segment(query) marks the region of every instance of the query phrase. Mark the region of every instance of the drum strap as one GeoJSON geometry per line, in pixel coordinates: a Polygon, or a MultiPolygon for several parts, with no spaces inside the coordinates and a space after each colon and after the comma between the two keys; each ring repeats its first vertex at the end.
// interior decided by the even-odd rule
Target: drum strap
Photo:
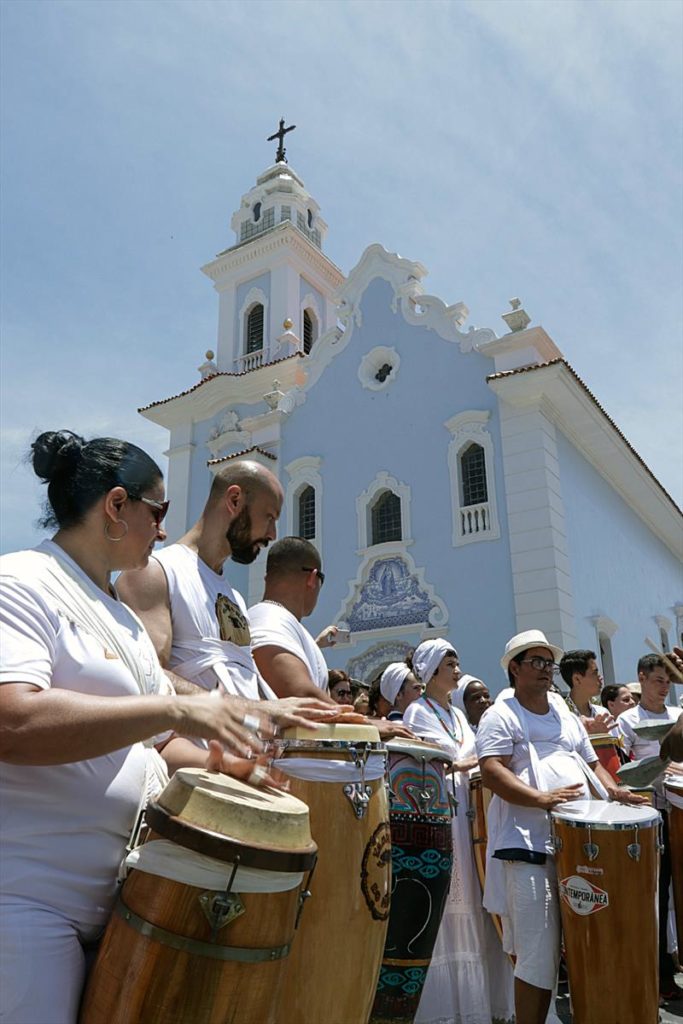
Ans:
{"type": "Polygon", "coordinates": [[[275,961],[285,957],[289,954],[291,943],[279,947],[255,948],[225,946],[186,937],[169,931],[153,924],[140,917],[127,907],[119,897],[113,909],[129,926],[142,935],[165,946],[193,955],[224,961],[236,961],[246,963],[254,963],[275,961]]]}

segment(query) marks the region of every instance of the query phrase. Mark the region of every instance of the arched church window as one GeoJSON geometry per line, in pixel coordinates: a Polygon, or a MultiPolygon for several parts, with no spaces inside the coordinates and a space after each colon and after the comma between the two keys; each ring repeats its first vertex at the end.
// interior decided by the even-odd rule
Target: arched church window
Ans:
{"type": "Polygon", "coordinates": [[[314,540],[316,533],[315,508],[315,489],[308,484],[300,493],[298,497],[298,536],[306,540],[314,540]]]}
{"type": "Polygon", "coordinates": [[[312,228],[313,222],[313,214],[311,209],[307,209],[307,222],[309,229],[312,228]]]}
{"type": "Polygon", "coordinates": [[[258,222],[261,216],[262,205],[261,201],[254,204],[253,211],[253,218],[254,222],[258,222]]]}
{"type": "Polygon", "coordinates": [[[399,496],[388,490],[380,494],[371,509],[371,523],[372,545],[402,540],[401,501],[399,496]]]}
{"type": "Polygon", "coordinates": [[[256,303],[247,314],[246,331],[246,354],[263,349],[264,329],[264,306],[260,303],[256,303]]]}
{"type": "Polygon", "coordinates": [[[309,354],[316,339],[315,334],[316,334],[314,317],[307,308],[303,313],[303,349],[305,354],[309,354]]]}
{"type": "Polygon", "coordinates": [[[462,503],[464,507],[485,503],[488,499],[486,476],[486,468],[485,453],[483,447],[475,443],[471,443],[465,450],[461,456],[460,465],[462,488],[462,503]]]}

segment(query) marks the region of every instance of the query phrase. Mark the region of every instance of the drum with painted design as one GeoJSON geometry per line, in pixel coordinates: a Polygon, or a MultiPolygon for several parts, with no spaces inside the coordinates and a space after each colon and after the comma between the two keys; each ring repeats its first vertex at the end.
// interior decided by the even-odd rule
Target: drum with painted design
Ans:
{"type": "Polygon", "coordinates": [[[278,1024],[278,994],[316,853],[305,804],[288,794],[252,787],[232,778],[195,769],[180,769],[145,814],[152,831],[148,841],[128,855],[127,864],[130,870],[107,928],[84,996],[80,1024],[168,1024],[179,1021],[225,1024],[278,1024]]]}
{"type": "Polygon", "coordinates": [[[392,886],[389,924],[377,991],[370,1019],[373,1024],[412,1024],[417,1010],[447,899],[452,869],[452,810],[445,771],[451,760],[438,745],[405,740],[392,740],[387,743],[392,857],[392,886]]]}
{"type": "Polygon", "coordinates": [[[589,734],[589,739],[601,765],[607,770],[615,781],[619,782],[617,772],[623,763],[620,754],[622,747],[621,737],[616,737],[608,733],[601,733],[597,734],[589,734]]]}
{"type": "Polygon", "coordinates": [[[311,885],[312,898],[305,909],[295,947],[288,961],[278,1013],[278,1024],[367,1024],[374,996],[386,937],[390,903],[391,867],[391,843],[385,776],[386,750],[374,725],[320,725],[314,734],[304,729],[286,729],[275,766],[288,774],[292,793],[309,805],[312,834],[318,846],[318,861],[311,885]]]}
{"type": "Polygon", "coordinates": [[[574,1024],[604,1024],[608,1020],[624,1024],[656,1024],[658,1017],[658,969],[657,888],[659,853],[659,814],[653,807],[629,806],[601,801],[583,800],[558,805],[551,813],[562,920],[574,1024]],[[615,961],[624,966],[632,955],[632,967],[623,970],[615,969],[615,961]]]}
{"type": "Polygon", "coordinates": [[[683,950],[683,776],[667,776],[664,785],[665,795],[670,805],[669,816],[669,835],[672,881],[673,886],[679,959],[683,950]]]}

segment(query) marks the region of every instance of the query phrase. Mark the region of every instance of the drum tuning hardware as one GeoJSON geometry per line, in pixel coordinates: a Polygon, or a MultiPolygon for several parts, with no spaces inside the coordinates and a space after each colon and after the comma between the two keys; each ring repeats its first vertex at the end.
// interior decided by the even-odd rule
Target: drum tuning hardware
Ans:
{"type": "Polygon", "coordinates": [[[301,916],[306,902],[311,896],[310,886],[316,864],[310,870],[304,887],[299,894],[297,911],[294,928],[298,929],[301,916]]]}
{"type": "Polygon", "coordinates": [[[474,821],[476,818],[476,810],[472,807],[470,807],[466,812],[466,816],[470,821],[474,821]]]}
{"type": "Polygon", "coordinates": [[[459,802],[453,793],[449,792],[448,797],[449,804],[453,814],[453,816],[457,816],[457,811],[459,802]]]}
{"type": "Polygon", "coordinates": [[[633,826],[635,834],[633,843],[628,845],[627,852],[629,857],[637,862],[640,860],[641,846],[638,840],[639,828],[637,824],[633,826]]]}
{"type": "Polygon", "coordinates": [[[355,815],[359,820],[364,817],[372,794],[372,787],[361,782],[354,782],[344,786],[343,790],[352,805],[355,815]]]}
{"type": "Polygon", "coordinates": [[[599,854],[599,845],[592,842],[591,826],[587,825],[588,837],[588,842],[583,845],[583,850],[588,860],[592,861],[596,860],[599,854]]]}
{"type": "Polygon", "coordinates": [[[199,901],[203,911],[212,929],[210,941],[215,942],[218,931],[247,911],[239,894],[222,892],[206,891],[199,896],[199,901]]]}

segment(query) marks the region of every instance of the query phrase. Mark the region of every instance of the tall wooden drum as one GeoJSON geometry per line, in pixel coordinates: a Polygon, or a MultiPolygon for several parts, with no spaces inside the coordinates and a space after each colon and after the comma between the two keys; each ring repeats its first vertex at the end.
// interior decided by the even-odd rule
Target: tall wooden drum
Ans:
{"type": "Polygon", "coordinates": [[[619,752],[623,749],[620,737],[616,737],[609,733],[589,734],[589,739],[601,765],[607,770],[615,781],[620,782],[617,773],[622,764],[622,759],[619,752]]]}
{"type": "Polygon", "coordinates": [[[278,997],[308,878],[317,858],[310,832],[308,810],[299,799],[273,790],[257,789],[229,777],[196,769],[181,769],[145,813],[152,832],[149,840],[128,857],[130,871],[108,926],[85,993],[80,1024],[190,1024],[278,1024],[278,997]]]}
{"type": "MultiPolygon", "coordinates": [[[[491,791],[483,785],[479,769],[472,771],[470,778],[470,808],[469,812],[471,837],[475,865],[483,897],[486,877],[486,862],[488,837],[487,820],[488,807],[492,796],[491,791]]],[[[501,917],[496,914],[489,914],[502,944],[503,931],[501,917]]]]}
{"type": "Polygon", "coordinates": [[[675,777],[669,776],[666,780],[664,786],[666,797],[670,804],[669,817],[669,836],[671,865],[679,959],[683,953],[683,776],[675,777]]]}
{"type": "Polygon", "coordinates": [[[584,800],[559,805],[551,813],[562,920],[574,1024],[656,1024],[658,1017],[658,957],[657,899],[659,814],[653,807],[633,807],[601,801],[584,800]]]}
{"type": "Polygon", "coordinates": [[[289,958],[277,1015],[278,1024],[367,1024],[377,984],[389,917],[391,876],[391,842],[385,781],[386,748],[381,744],[378,731],[370,725],[320,725],[314,734],[304,729],[287,729],[282,740],[282,754],[273,764],[289,775],[292,793],[309,804],[311,829],[320,854],[310,888],[313,895],[303,915],[296,944],[289,958]]]}
{"type": "Polygon", "coordinates": [[[393,740],[387,743],[392,853],[392,885],[389,924],[377,991],[370,1017],[372,1024],[412,1024],[417,1011],[449,891],[452,867],[452,810],[448,796],[445,769],[451,760],[438,745],[404,740],[393,740]]]}

